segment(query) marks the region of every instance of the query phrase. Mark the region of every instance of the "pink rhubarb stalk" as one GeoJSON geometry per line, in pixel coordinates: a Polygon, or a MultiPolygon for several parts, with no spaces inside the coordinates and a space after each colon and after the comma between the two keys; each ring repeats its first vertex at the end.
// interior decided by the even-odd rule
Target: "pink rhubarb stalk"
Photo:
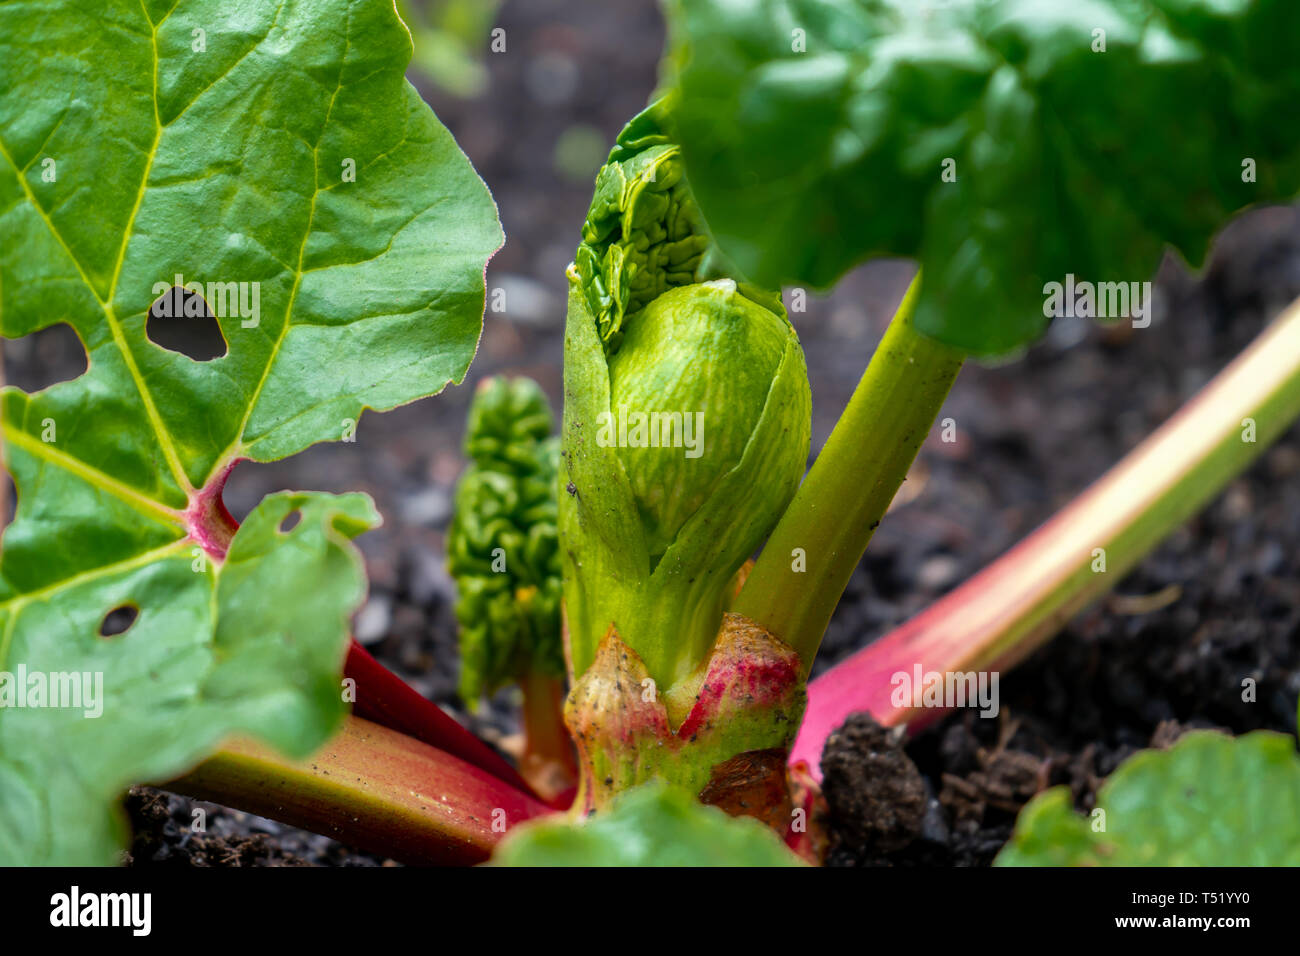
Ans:
{"type": "Polygon", "coordinates": [[[911,697],[895,706],[895,674],[972,672],[1010,668],[1056,632],[1077,611],[1110,588],[1173,529],[1196,513],[1300,415],[1300,300],[1296,301],[1243,353],[1157,431],[1067,507],[997,561],[920,614],[809,683],[807,713],[792,751],[792,762],[805,761],[816,775],[825,739],[853,712],[868,711],[886,725],[906,724],[914,730],[939,716],[942,710],[916,707],[911,697]]]}

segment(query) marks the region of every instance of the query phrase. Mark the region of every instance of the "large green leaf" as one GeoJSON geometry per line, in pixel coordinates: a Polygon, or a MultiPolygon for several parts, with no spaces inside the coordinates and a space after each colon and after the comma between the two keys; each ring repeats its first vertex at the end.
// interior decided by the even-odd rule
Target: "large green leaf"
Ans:
{"type": "Polygon", "coordinates": [[[95,4],[0,1],[0,334],[14,338],[64,320],[78,332],[91,360],[83,377],[31,394],[3,391],[4,448],[19,500],[0,558],[0,672],[103,673],[103,716],[82,720],[80,710],[0,709],[0,862],[107,862],[120,836],[111,801],[123,785],[180,771],[234,729],[257,732],[296,755],[323,741],[344,711],[338,681],[348,615],[363,595],[364,577],[348,539],[376,520],[368,500],[315,495],[276,497],[261,504],[230,543],[219,488],[239,459],[266,461],[347,436],[363,408],[386,409],[436,392],[464,376],[481,330],[485,262],[502,240],[490,195],[448,133],[403,78],[411,43],[389,0],[105,0],[95,4]],[[197,283],[245,283],[246,303],[258,289],[259,321],[209,295],[228,353],[207,363],[156,346],[144,332],[156,287],[178,276],[197,283]],[[110,609],[138,607],[140,617],[121,637],[100,637],[100,623],[110,609]],[[299,524],[282,532],[279,521],[296,510],[299,524]]]}
{"type": "Polygon", "coordinates": [[[1199,263],[1213,234],[1233,211],[1247,204],[1290,198],[1300,189],[1300,127],[1287,121],[1300,97],[1300,4],[1283,0],[669,0],[678,132],[693,190],[718,243],[755,282],[827,286],[870,255],[918,257],[923,275],[915,325],[952,345],[983,354],[1006,352],[1034,339],[1044,328],[1044,284],[1073,275],[1088,282],[1148,280],[1168,242],[1199,263]],[[943,178],[947,159],[956,181],[943,178]]]}
{"type": "Polygon", "coordinates": [[[718,866],[799,866],[801,862],[768,827],[750,818],[731,818],[721,810],[698,803],[686,791],[651,782],[620,795],[610,810],[580,822],[539,821],[518,828],[501,844],[493,857],[493,864],[509,866],[622,866],[631,867],[718,866]]]}
{"type": "Polygon", "coordinates": [[[1101,788],[1093,815],[1087,819],[1074,812],[1068,788],[1058,787],[1039,795],[1022,810],[1012,839],[995,861],[1004,866],[1300,866],[1300,761],[1292,737],[1260,730],[1236,739],[1204,730],[1187,734],[1168,750],[1143,751],[1122,764],[1101,788]]]}

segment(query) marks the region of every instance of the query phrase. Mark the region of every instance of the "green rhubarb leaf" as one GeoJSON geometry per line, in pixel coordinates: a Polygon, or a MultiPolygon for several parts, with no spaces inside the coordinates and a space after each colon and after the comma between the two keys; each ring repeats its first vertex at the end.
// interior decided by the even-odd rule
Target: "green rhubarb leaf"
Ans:
{"type": "Polygon", "coordinates": [[[0,863],[111,863],[123,833],[113,800],[127,784],[183,771],[232,731],[254,732],[298,756],[324,741],[343,713],[338,675],[347,638],[347,615],[363,597],[364,574],[348,540],[378,519],[363,496],[279,495],[260,504],[237,534],[220,501],[221,486],[234,462],[283,458],[317,442],[350,438],[363,408],[386,409],[432,394],[463,377],[480,335],[486,261],[502,240],[491,197],[451,137],[403,77],[412,46],[390,0],[327,0],[229,3],[218,0],[111,0],[92,4],[0,2],[0,335],[15,338],[62,321],[74,327],[89,355],[87,373],[33,394],[3,390],[4,452],[19,498],[0,556],[0,674],[103,674],[103,713],[91,719],[75,708],[0,706],[0,863]],[[200,285],[227,345],[226,355],[204,363],[155,345],[146,335],[146,313],[176,276],[200,285]],[[124,606],[139,612],[125,634],[100,636],[105,615],[124,606]]]}
{"type": "Polygon", "coordinates": [[[1073,275],[1089,282],[1148,280],[1168,242],[1196,265],[1227,216],[1248,204],[1290,199],[1300,188],[1300,127],[1284,121],[1300,97],[1300,5],[1291,0],[946,0],[670,0],[676,129],[695,196],[717,243],[756,283],[827,286],[871,255],[901,255],[919,259],[923,276],[914,324],[948,344],[981,354],[1004,353],[1032,341],[1044,328],[1045,284],[1073,275]]]}
{"type": "Polygon", "coordinates": [[[1300,865],[1300,757],[1290,736],[1260,730],[1235,739],[1209,730],[1186,734],[1168,750],[1144,750],[1121,765],[1100,789],[1096,808],[1088,819],[1074,812],[1068,788],[1058,786],[1038,796],[1021,811],[1012,840],[995,861],[1001,866],[1267,866],[1300,865]]]}
{"type": "Polygon", "coordinates": [[[615,866],[638,867],[721,866],[800,866],[801,862],[770,829],[754,819],[729,817],[724,811],[702,805],[683,790],[651,782],[624,793],[607,810],[579,822],[540,821],[516,828],[494,853],[493,864],[508,866],[615,866]]]}

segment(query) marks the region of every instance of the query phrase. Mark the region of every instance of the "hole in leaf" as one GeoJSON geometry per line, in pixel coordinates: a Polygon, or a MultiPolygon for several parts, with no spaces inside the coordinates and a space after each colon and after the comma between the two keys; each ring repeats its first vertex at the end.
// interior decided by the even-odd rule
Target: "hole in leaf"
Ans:
{"type": "Polygon", "coordinates": [[[223,504],[236,522],[242,524],[251,512],[266,495],[282,487],[273,480],[280,475],[275,466],[245,460],[237,463],[228,476],[221,495],[223,504]]]}
{"type": "Polygon", "coordinates": [[[109,611],[102,620],[98,631],[102,637],[114,637],[125,633],[136,621],[139,613],[138,608],[132,605],[121,605],[109,611]]]}
{"type": "Polygon", "coordinates": [[[3,349],[5,381],[31,394],[59,383],[77,378],[87,370],[88,364],[86,349],[72,326],[65,322],[60,322],[20,338],[3,340],[3,349]]]}
{"type": "Polygon", "coordinates": [[[280,533],[287,533],[293,529],[299,522],[301,518],[301,512],[295,509],[283,518],[279,526],[280,533]]]}
{"type": "Polygon", "coordinates": [[[227,355],[227,346],[218,322],[202,295],[180,286],[173,286],[156,299],[150,308],[146,322],[146,334],[151,341],[165,349],[183,354],[196,361],[209,361],[227,355]]]}

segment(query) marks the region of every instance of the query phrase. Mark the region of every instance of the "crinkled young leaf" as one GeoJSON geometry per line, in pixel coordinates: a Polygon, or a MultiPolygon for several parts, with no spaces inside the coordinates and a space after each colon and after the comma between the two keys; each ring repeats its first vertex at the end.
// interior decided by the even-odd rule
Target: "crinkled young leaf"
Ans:
{"type": "Polygon", "coordinates": [[[386,409],[433,393],[462,378],[477,344],[484,298],[483,265],[502,240],[491,197],[450,136],[403,78],[411,43],[389,0],[114,0],[97,3],[0,3],[0,331],[13,338],[64,320],[74,327],[90,355],[87,374],[31,395],[9,388],[2,393],[5,455],[19,494],[0,560],[0,669],[104,673],[105,713],[89,721],[55,709],[0,709],[0,863],[110,862],[121,831],[109,801],[127,783],[182,770],[230,730],[254,730],[298,755],[323,741],[341,714],[337,677],[346,638],[346,615],[362,596],[362,574],[347,540],[376,519],[364,499],[306,496],[265,501],[228,545],[231,525],[219,503],[221,482],[235,460],[272,460],[350,433],[363,408],[386,409]],[[203,364],[157,346],[144,333],[149,305],[176,277],[202,284],[229,351],[203,364]],[[100,620],[122,604],[139,607],[139,618],[124,635],[100,638],[100,620]],[[286,534],[268,526],[286,508],[302,515],[286,534]]]}
{"type": "Polygon", "coordinates": [[[461,478],[456,491],[455,514],[447,540],[448,570],[456,580],[461,659],[460,694],[470,706],[505,683],[535,674],[561,679],[565,673],[561,635],[562,570],[558,548],[556,487],[559,458],[559,439],[550,435],[554,420],[544,393],[532,379],[494,377],[479,384],[470,410],[465,448],[473,463],[461,478]]]}
{"type": "Polygon", "coordinates": [[[609,162],[600,170],[575,262],[585,281],[583,291],[597,320],[600,337],[609,346],[618,346],[624,320],[670,289],[693,283],[711,240],[702,231],[689,188],[684,179],[679,147],[669,142],[656,143],[633,153],[621,144],[614,149],[631,153],[625,160],[609,162]]]}
{"type": "Polygon", "coordinates": [[[754,819],[731,817],[719,809],[702,805],[682,790],[651,782],[627,792],[613,803],[611,809],[579,822],[541,821],[516,828],[494,853],[493,864],[508,866],[596,866],[659,867],[700,866],[798,866],[803,864],[770,829],[754,819]]]}
{"type": "Polygon", "coordinates": [[[1104,811],[1104,831],[1093,827],[1102,817],[1085,818],[1073,811],[1068,789],[1060,786],[1039,795],[1021,811],[1013,838],[996,859],[1002,866],[1300,866],[1300,762],[1293,737],[1260,730],[1236,739],[1208,731],[1188,733],[1168,750],[1146,750],[1124,762],[1099,790],[1097,806],[1104,811]]]}
{"type": "Polygon", "coordinates": [[[1045,328],[1043,286],[1071,274],[1091,282],[1147,280],[1168,242],[1199,264],[1211,237],[1232,212],[1248,204],[1291,198],[1300,188],[1300,131],[1287,118],[1300,98],[1300,5],[1290,0],[1089,0],[1053,3],[1024,0],[671,0],[677,131],[695,195],[719,245],[758,283],[830,285],[852,266],[876,254],[919,258],[923,276],[915,324],[948,344],[982,354],[1005,352],[1030,342],[1045,328]]]}

